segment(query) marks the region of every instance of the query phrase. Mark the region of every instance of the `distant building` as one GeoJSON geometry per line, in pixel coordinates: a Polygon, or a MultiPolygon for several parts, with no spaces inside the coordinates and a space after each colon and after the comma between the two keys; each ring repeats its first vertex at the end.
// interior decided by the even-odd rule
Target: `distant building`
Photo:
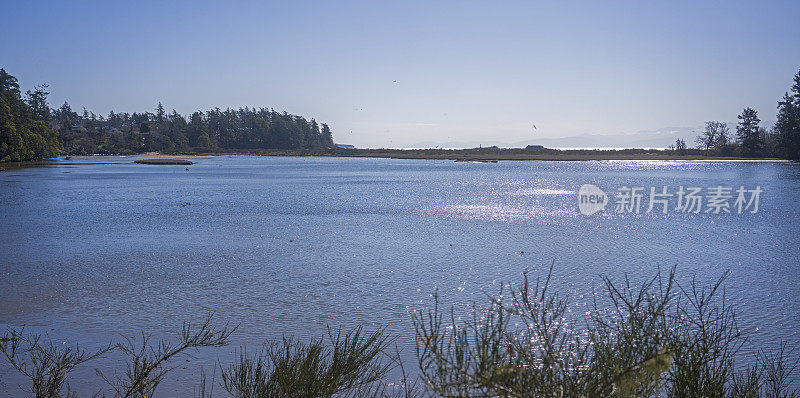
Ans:
{"type": "Polygon", "coordinates": [[[334,144],[336,147],[344,149],[353,149],[355,148],[354,145],[342,144],[334,144]]]}

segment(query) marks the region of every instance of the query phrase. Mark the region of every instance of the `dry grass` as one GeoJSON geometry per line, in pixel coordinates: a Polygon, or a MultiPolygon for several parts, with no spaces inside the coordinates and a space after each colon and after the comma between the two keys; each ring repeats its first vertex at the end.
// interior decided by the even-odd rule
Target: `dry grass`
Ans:
{"type": "MultiPolygon", "coordinates": [[[[215,382],[221,395],[245,398],[270,397],[527,397],[537,396],[566,397],[616,396],[621,397],[799,397],[789,381],[798,364],[786,343],[780,343],[773,352],[763,346],[757,359],[744,368],[736,365],[738,351],[747,341],[737,326],[735,309],[727,305],[723,286],[725,275],[709,286],[692,279],[685,287],[676,282],[674,268],[665,274],[660,272],[636,287],[626,278],[616,283],[604,277],[599,297],[584,315],[570,316],[570,301],[551,289],[552,270],[534,281],[525,274],[519,288],[505,287],[482,308],[477,307],[467,317],[439,308],[437,294],[429,309],[415,313],[413,323],[416,333],[417,379],[409,379],[396,347],[391,353],[391,338],[382,330],[368,332],[359,327],[347,332],[329,331],[326,336],[306,342],[287,337],[269,343],[254,353],[241,352],[229,366],[219,365],[222,380],[208,383],[202,370],[197,395],[206,398],[213,395],[215,382]],[[390,383],[385,376],[398,367],[404,376],[399,383],[390,383]]],[[[0,359],[30,380],[30,396],[39,397],[74,396],[67,381],[71,369],[112,351],[123,354],[125,369],[108,379],[98,372],[116,397],[151,397],[172,368],[170,362],[191,348],[224,346],[235,329],[213,327],[210,318],[197,325],[185,324],[176,341],[154,341],[147,335],[91,352],[46,341],[13,329],[0,336],[0,359]]]]}

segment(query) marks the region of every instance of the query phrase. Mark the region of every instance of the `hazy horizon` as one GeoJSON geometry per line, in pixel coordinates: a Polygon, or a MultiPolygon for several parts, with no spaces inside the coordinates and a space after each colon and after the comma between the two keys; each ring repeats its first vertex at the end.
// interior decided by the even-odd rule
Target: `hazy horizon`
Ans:
{"type": "Polygon", "coordinates": [[[566,6],[514,3],[453,2],[388,4],[354,3],[313,4],[304,2],[215,4],[141,2],[134,6],[81,1],[80,5],[31,3],[4,5],[11,16],[4,30],[11,40],[0,51],[0,66],[17,77],[25,90],[43,82],[50,85],[52,107],[67,101],[78,111],[83,107],[102,115],[114,111],[152,111],[158,102],[183,114],[220,107],[270,107],[329,123],[336,142],[365,147],[410,147],[423,142],[532,142],[591,134],[621,135],[676,126],[692,129],[707,120],[733,121],[746,105],[757,110],[762,120],[775,120],[776,106],[800,66],[800,25],[796,24],[800,4],[794,2],[695,4],[691,2],[663,4],[573,2],[566,6]]]}

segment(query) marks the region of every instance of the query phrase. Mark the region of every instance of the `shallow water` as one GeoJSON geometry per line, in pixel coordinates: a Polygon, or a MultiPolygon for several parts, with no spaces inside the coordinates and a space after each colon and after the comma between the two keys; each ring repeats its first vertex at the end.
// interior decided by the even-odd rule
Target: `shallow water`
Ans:
{"type": "MultiPolygon", "coordinates": [[[[543,275],[553,261],[556,283],[579,306],[588,302],[601,274],[620,279],[627,274],[638,281],[677,264],[680,277],[712,281],[728,270],[727,299],[739,309],[741,326],[756,345],[785,340],[795,347],[800,340],[800,206],[800,166],[788,163],[603,161],[581,162],[502,162],[495,164],[454,163],[449,161],[340,158],[197,157],[193,166],[135,165],[129,157],[104,157],[60,162],[54,166],[0,172],[0,324],[27,326],[62,340],[98,342],[144,329],[161,336],[177,329],[183,320],[197,320],[212,312],[218,321],[239,325],[231,347],[197,354],[199,363],[229,362],[238,346],[250,347],[285,333],[301,337],[319,336],[327,326],[387,326],[402,348],[412,347],[411,312],[432,303],[431,294],[437,290],[444,301],[460,306],[485,302],[486,293],[496,293],[502,283],[519,282],[522,271],[543,275]],[[586,182],[612,193],[621,186],[663,187],[719,185],[763,189],[758,213],[720,214],[646,213],[646,196],[641,214],[616,214],[612,203],[603,212],[586,217],[578,212],[576,190],[586,182]]],[[[168,380],[160,392],[166,395],[190,392],[197,380],[191,369],[168,380]]],[[[0,391],[19,391],[10,374],[0,380],[0,391]]],[[[81,383],[87,392],[93,383],[81,383]]]]}

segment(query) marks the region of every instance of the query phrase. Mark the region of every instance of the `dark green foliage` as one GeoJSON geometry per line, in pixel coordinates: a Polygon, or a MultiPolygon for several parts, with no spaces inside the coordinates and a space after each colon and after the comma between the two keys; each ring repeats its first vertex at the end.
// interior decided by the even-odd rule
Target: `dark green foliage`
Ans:
{"type": "Polygon", "coordinates": [[[59,109],[51,109],[47,103],[47,85],[38,86],[32,91],[27,91],[23,99],[16,78],[0,68],[0,162],[33,160],[58,156],[59,151],[73,155],[96,154],[128,154],[146,152],[208,152],[218,150],[311,150],[326,149],[334,147],[330,128],[325,124],[319,125],[315,120],[263,108],[215,109],[204,112],[195,112],[187,120],[175,111],[168,113],[159,101],[154,113],[118,113],[111,111],[107,117],[98,116],[84,108],[82,114],[75,113],[66,101],[59,109]]]}
{"type": "Polygon", "coordinates": [[[736,132],[736,142],[731,142],[727,125],[721,122],[715,121],[706,122],[705,129],[696,137],[697,147],[709,155],[731,156],[738,150],[744,157],[757,157],[762,156],[781,157],[794,160],[800,160],[800,71],[794,77],[791,92],[787,92],[778,103],[777,120],[772,131],[759,127],[760,120],[756,111],[748,107],[738,117],[739,121],[736,132]]]}
{"type": "Polygon", "coordinates": [[[779,145],[782,151],[782,155],[789,159],[800,160],[800,70],[794,77],[791,93],[786,93],[781,101],[778,102],[778,109],[777,120],[774,128],[778,137],[779,145]]]}
{"type": "Polygon", "coordinates": [[[760,119],[758,117],[756,111],[748,107],[744,109],[742,113],[738,116],[739,122],[737,126],[737,138],[740,144],[742,155],[750,157],[759,156],[763,154],[764,145],[763,138],[760,133],[759,128],[760,119]]]}
{"type": "Polygon", "coordinates": [[[265,109],[246,108],[221,110],[217,108],[206,112],[193,112],[188,120],[174,110],[170,113],[165,112],[163,105],[159,103],[154,113],[110,113],[107,118],[84,118],[72,113],[67,104],[55,112],[66,154],[122,154],[148,152],[173,153],[280,149],[284,150],[325,149],[334,147],[330,130],[324,123],[321,130],[315,120],[309,121],[302,117],[265,109]]]}
{"type": "Polygon", "coordinates": [[[233,396],[239,398],[280,397],[309,397],[353,396],[376,395],[373,384],[381,380],[392,367],[392,363],[382,362],[388,343],[386,336],[380,331],[372,333],[364,333],[360,327],[343,335],[339,332],[328,332],[327,340],[318,339],[305,343],[286,337],[279,343],[269,344],[264,352],[253,355],[242,353],[238,361],[222,372],[223,388],[233,396]]]}
{"type": "Polygon", "coordinates": [[[206,112],[193,112],[188,121],[174,110],[168,114],[164,111],[164,107],[159,103],[155,113],[109,113],[108,118],[91,119],[77,117],[66,104],[56,111],[59,128],[66,152],[70,154],[120,154],[150,152],[172,153],[280,149],[288,150],[309,149],[325,149],[333,147],[333,139],[327,125],[323,124],[321,132],[315,120],[308,121],[302,117],[265,109],[246,108],[221,110],[217,108],[206,112]]]}
{"type": "Polygon", "coordinates": [[[0,69],[0,162],[22,161],[54,157],[58,155],[58,141],[56,132],[49,125],[51,119],[50,110],[45,101],[48,94],[46,85],[37,87],[34,92],[28,91],[24,100],[21,95],[19,85],[15,77],[7,73],[4,69],[0,69]]]}

